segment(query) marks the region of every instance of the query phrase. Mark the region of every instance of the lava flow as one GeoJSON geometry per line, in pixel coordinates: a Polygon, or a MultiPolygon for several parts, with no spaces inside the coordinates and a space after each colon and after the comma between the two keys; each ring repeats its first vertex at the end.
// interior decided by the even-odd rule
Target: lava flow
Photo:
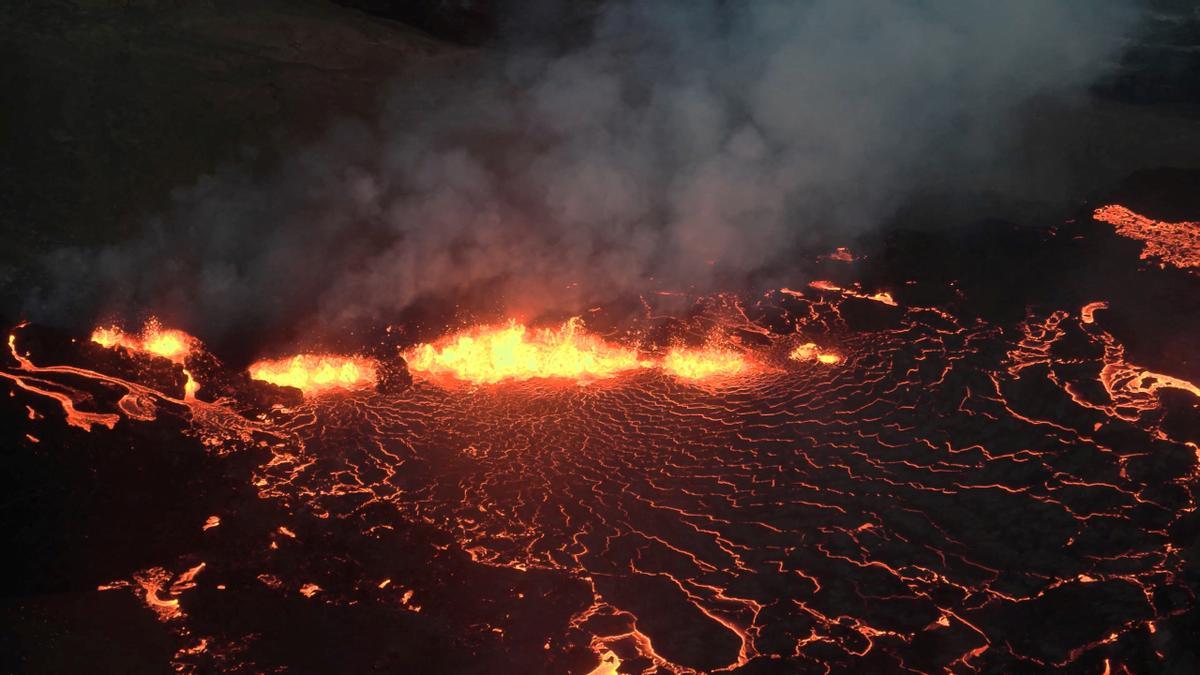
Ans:
{"type": "MultiPolygon", "coordinates": [[[[273,405],[273,389],[225,374],[227,397],[213,403],[177,398],[84,365],[44,365],[30,326],[14,331],[1,375],[39,453],[61,445],[116,449],[108,461],[121,461],[142,438],[137,462],[188,457],[187,470],[209,476],[210,492],[191,493],[177,545],[156,544],[121,573],[86,573],[89,586],[138,603],[172,640],[172,665],[179,672],[401,670],[407,656],[432,644],[430,670],[548,672],[1008,672],[1065,668],[1093,672],[1178,658],[1196,601],[1186,533],[1198,505],[1200,388],[1180,374],[1163,374],[1133,362],[1105,323],[1111,302],[1031,314],[1013,325],[959,320],[947,310],[908,306],[840,288],[833,300],[784,289],[729,308],[718,303],[666,350],[640,349],[589,333],[577,319],[551,330],[513,324],[469,329],[404,352],[416,380],[395,392],[372,387],[385,364],[368,358],[304,355],[254,364],[250,378],[303,390],[304,397],[273,405]],[[845,317],[865,311],[886,325],[854,331],[845,317]],[[704,333],[729,337],[698,348],[680,346],[704,333]],[[279,640],[300,630],[306,639],[281,650],[279,640]],[[604,386],[561,386],[602,380],[604,386]]],[[[101,338],[146,360],[158,358],[146,335],[101,338]]],[[[177,507],[146,510],[139,503],[133,517],[172,518],[177,507]]],[[[626,335],[652,334],[635,324],[626,335]]]]}
{"type": "Polygon", "coordinates": [[[734,350],[718,346],[691,347],[675,346],[660,357],[641,353],[636,348],[617,345],[586,332],[578,318],[573,318],[557,329],[546,328],[533,330],[513,321],[503,326],[482,326],[444,338],[436,343],[420,345],[406,355],[409,369],[436,378],[450,378],[475,384],[492,384],[504,381],[525,381],[535,379],[569,379],[583,384],[640,369],[657,368],[674,377],[688,381],[719,380],[752,373],[756,370],[745,356],[734,350]]]}
{"type": "Polygon", "coordinates": [[[1170,265],[1182,269],[1200,269],[1200,222],[1185,221],[1179,222],[1156,221],[1136,213],[1121,205],[1107,205],[1094,210],[1093,219],[1113,226],[1119,235],[1144,242],[1141,259],[1158,259],[1160,266],[1170,265]]]}

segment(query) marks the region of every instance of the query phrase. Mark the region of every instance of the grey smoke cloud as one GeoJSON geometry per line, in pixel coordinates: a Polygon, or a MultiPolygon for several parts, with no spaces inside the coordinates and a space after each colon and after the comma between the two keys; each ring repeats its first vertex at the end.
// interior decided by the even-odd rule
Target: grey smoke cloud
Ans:
{"type": "Polygon", "coordinates": [[[57,317],[147,311],[184,316],[212,336],[253,326],[272,331],[318,316],[326,327],[386,319],[421,298],[446,297],[481,287],[514,312],[573,311],[620,296],[660,288],[710,289],[788,259],[790,250],[826,231],[856,232],[877,225],[915,191],[987,175],[1004,162],[1023,107],[1036,96],[1081,91],[1109,66],[1138,18],[1130,3],[1117,0],[900,0],[731,3],[695,0],[685,2],[611,3],[601,12],[589,41],[553,56],[530,45],[447,78],[396,83],[380,120],[339,123],[323,141],[290,154],[265,180],[229,166],[178,192],[169,211],[146,225],[142,237],[101,250],[62,250],[48,263],[54,277],[30,302],[30,314],[57,317]]]}

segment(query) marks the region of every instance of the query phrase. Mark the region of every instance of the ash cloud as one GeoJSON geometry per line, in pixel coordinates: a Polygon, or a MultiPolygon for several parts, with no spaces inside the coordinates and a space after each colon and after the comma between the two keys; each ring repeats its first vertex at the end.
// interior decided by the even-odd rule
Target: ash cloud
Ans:
{"type": "Polygon", "coordinates": [[[168,213],[147,223],[140,238],[100,250],[61,250],[48,261],[51,279],[30,301],[26,312],[35,317],[89,317],[150,312],[175,319],[204,336],[288,330],[313,321],[330,331],[387,320],[421,299],[447,299],[482,290],[506,311],[529,315],[545,310],[576,311],[614,298],[655,289],[725,289],[764,269],[788,265],[794,249],[831,232],[850,234],[878,225],[916,191],[980,181],[1005,163],[1025,107],[1040,95],[1083,92],[1114,60],[1138,18],[1130,3],[1116,0],[904,1],[714,2],[694,1],[605,4],[584,39],[566,49],[527,45],[489,54],[449,78],[410,79],[394,85],[380,120],[338,123],[323,141],[289,154],[265,179],[229,166],[178,192],[168,213]]]}

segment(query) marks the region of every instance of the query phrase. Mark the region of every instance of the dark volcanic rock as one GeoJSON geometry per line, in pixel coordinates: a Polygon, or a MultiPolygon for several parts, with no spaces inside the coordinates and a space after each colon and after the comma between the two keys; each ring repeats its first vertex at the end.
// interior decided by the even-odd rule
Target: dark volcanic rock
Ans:
{"type": "Polygon", "coordinates": [[[376,373],[376,390],[384,394],[399,393],[411,387],[413,380],[403,357],[397,355],[392,358],[379,360],[376,373]]]}
{"type": "Polygon", "coordinates": [[[313,0],[209,0],[205,2],[141,1],[23,3],[7,8],[0,22],[0,84],[6,101],[0,121],[0,178],[6,187],[0,198],[0,297],[7,312],[28,292],[39,255],[63,246],[92,245],[122,240],[137,232],[144,217],[161,209],[173,191],[228,161],[269,163],[276,150],[322,133],[335,118],[372,117],[382,85],[402,69],[456,51],[398,23],[386,22],[330,3],[313,0]]]}

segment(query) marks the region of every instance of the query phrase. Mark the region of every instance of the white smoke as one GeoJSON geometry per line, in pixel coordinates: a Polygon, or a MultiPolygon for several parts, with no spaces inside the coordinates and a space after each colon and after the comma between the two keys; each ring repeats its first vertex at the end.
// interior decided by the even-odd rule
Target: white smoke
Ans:
{"type": "Polygon", "coordinates": [[[289,155],[266,181],[228,167],[177,193],[171,211],[147,225],[141,238],[105,249],[59,251],[49,265],[56,277],[30,303],[31,314],[68,316],[142,310],[182,313],[210,334],[255,327],[270,331],[318,316],[328,325],[386,320],[420,298],[448,298],[479,288],[511,311],[574,310],[651,289],[727,285],[763,267],[784,265],[795,247],[826,231],[856,232],[879,223],[914,191],[963,182],[1003,164],[1023,108],[1037,96],[1082,90],[1110,65],[1137,18],[1128,3],[1115,0],[877,0],[851,3],[838,0],[728,2],[691,0],[677,2],[609,3],[585,43],[552,55],[533,47],[488,55],[451,79],[397,82],[382,120],[340,123],[322,142],[289,155]]]}

